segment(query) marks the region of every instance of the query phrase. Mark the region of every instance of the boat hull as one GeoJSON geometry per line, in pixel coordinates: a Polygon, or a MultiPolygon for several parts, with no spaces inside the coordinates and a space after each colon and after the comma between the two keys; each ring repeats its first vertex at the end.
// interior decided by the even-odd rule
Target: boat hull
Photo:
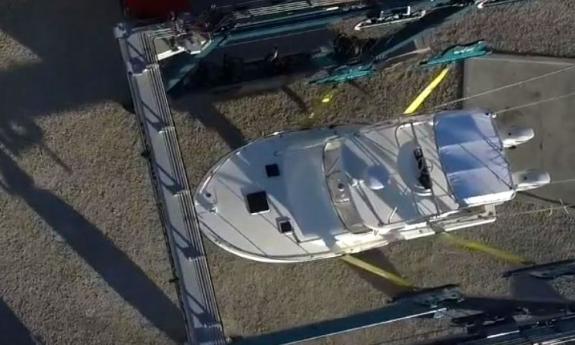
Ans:
{"type": "Polygon", "coordinates": [[[322,191],[323,175],[314,177],[307,165],[322,153],[326,140],[353,130],[358,126],[345,126],[337,128],[315,129],[302,131],[278,133],[255,141],[226,155],[205,175],[195,194],[195,207],[200,229],[209,240],[230,253],[251,260],[272,263],[291,263],[318,260],[356,253],[383,246],[393,242],[408,240],[436,234],[438,227],[444,232],[495,222],[495,209],[491,205],[458,211],[448,215],[430,217],[383,232],[371,230],[359,233],[347,231],[338,217],[331,204],[321,204],[319,197],[329,200],[329,194],[314,196],[311,189],[322,191]],[[261,212],[249,213],[245,196],[260,190],[266,190],[269,209],[261,212]],[[287,180],[282,182],[276,177],[266,176],[263,167],[271,163],[278,164],[278,174],[287,180]],[[284,233],[278,230],[278,219],[289,218],[292,222],[293,231],[284,233]],[[295,185],[308,196],[303,199],[293,191],[295,185]],[[314,227],[321,228],[321,236],[314,233],[314,227]],[[303,221],[304,217],[311,217],[316,219],[303,221]],[[432,230],[430,222],[435,224],[432,230]],[[304,162],[301,167],[297,162],[304,162]],[[299,171],[294,174],[288,171],[299,171]]]}

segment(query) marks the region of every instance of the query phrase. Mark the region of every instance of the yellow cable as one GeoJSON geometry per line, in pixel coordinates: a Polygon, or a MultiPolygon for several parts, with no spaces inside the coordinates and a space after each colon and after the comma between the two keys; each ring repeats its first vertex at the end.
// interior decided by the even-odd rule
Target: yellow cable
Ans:
{"type": "Polygon", "coordinates": [[[398,275],[380,268],[365,261],[359,259],[351,255],[345,255],[340,258],[346,262],[385,279],[390,281],[396,285],[403,287],[413,288],[413,285],[403,278],[398,275]]]}
{"type": "Polygon", "coordinates": [[[426,88],[421,92],[407,108],[404,112],[405,115],[410,115],[416,112],[421,105],[440,83],[444,80],[446,76],[449,71],[449,67],[447,67],[442,70],[426,88]]]}
{"type": "Polygon", "coordinates": [[[460,238],[448,233],[443,232],[441,235],[443,238],[458,246],[463,247],[471,251],[475,251],[485,253],[502,260],[513,264],[520,265],[530,265],[534,263],[521,257],[503,250],[492,247],[477,241],[467,240],[460,238]]]}

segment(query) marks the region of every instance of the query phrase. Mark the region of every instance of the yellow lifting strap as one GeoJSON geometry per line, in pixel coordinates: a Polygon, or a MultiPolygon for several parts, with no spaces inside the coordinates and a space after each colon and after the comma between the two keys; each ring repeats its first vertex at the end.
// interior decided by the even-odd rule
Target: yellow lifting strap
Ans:
{"type": "Polygon", "coordinates": [[[499,259],[516,265],[530,265],[534,264],[533,262],[517,255],[508,252],[503,250],[492,247],[481,242],[463,239],[448,233],[443,232],[439,234],[442,238],[447,240],[451,243],[455,245],[459,246],[471,251],[484,253],[492,256],[499,259]]]}
{"type": "Polygon", "coordinates": [[[424,101],[425,101],[440,83],[444,80],[447,75],[449,71],[449,67],[447,67],[442,70],[424,90],[419,94],[407,108],[404,112],[404,115],[410,115],[416,112],[424,101]]]}
{"type": "Polygon", "coordinates": [[[376,275],[389,281],[400,287],[413,288],[415,287],[406,280],[400,276],[396,274],[382,269],[378,267],[351,255],[342,255],[341,259],[349,264],[357,267],[376,275]]]}

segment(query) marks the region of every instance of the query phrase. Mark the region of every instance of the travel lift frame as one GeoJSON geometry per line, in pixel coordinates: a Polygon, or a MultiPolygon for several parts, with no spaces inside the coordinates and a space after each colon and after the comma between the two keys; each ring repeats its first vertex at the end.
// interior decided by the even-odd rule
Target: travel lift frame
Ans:
{"type": "Polygon", "coordinates": [[[418,38],[439,25],[477,8],[524,0],[302,0],[277,2],[272,5],[257,8],[235,7],[214,8],[196,18],[182,14],[156,26],[145,26],[137,28],[126,26],[125,30],[141,30],[156,31],[156,41],[162,40],[162,51],[156,56],[162,67],[162,77],[167,91],[174,95],[191,89],[202,90],[223,88],[232,89],[243,86],[248,83],[265,85],[275,78],[292,74],[299,79],[305,78],[312,84],[337,84],[371,76],[375,71],[388,65],[394,57],[411,51],[409,46],[418,38]],[[378,39],[361,39],[342,36],[335,38],[332,45],[318,48],[314,51],[293,52],[285,56],[281,49],[265,52],[261,58],[250,61],[226,54],[216,62],[209,59],[215,52],[252,42],[262,42],[325,29],[329,26],[346,19],[358,17],[366,18],[359,23],[371,22],[360,27],[364,29],[398,22],[407,23],[406,27],[392,36],[378,39]]]}
{"type": "MultiPolygon", "coordinates": [[[[457,15],[477,7],[478,2],[454,0],[404,1],[421,7],[383,9],[379,3],[348,2],[341,5],[329,0],[296,2],[300,8],[295,10],[289,6],[292,2],[252,10],[251,15],[242,17],[235,12],[219,18],[218,25],[209,26],[214,22],[201,21],[202,26],[188,18],[179,18],[166,22],[143,26],[118,25],[115,31],[126,67],[135,111],[139,119],[144,147],[143,156],[149,159],[151,175],[164,227],[182,309],[185,316],[188,344],[227,344],[218,310],[190,190],[176,135],[176,130],[167,99],[167,91],[180,87],[180,91],[193,84],[193,74],[210,51],[242,42],[282,37],[291,34],[315,30],[346,18],[361,16],[375,24],[381,17],[385,21],[394,13],[414,14],[418,11],[432,11],[422,17],[418,17],[390,39],[372,41],[368,49],[343,59],[334,57],[334,52],[311,58],[300,67],[313,67],[311,81],[321,84],[335,84],[368,76],[416,38],[457,15]],[[237,23],[230,22],[230,15],[240,18],[237,23]],[[175,64],[173,57],[182,58],[181,63],[175,64]],[[324,73],[319,78],[313,73],[324,73]]],[[[435,289],[414,291],[397,299],[394,303],[370,312],[269,334],[237,340],[233,344],[288,344],[411,318],[445,315],[446,310],[472,309],[477,315],[452,319],[456,324],[467,326],[469,333],[465,341],[481,341],[486,344],[496,344],[498,340],[531,336],[556,339],[561,334],[575,332],[572,310],[573,302],[561,298],[549,288],[545,296],[538,294],[507,300],[480,299],[465,297],[453,286],[435,289]]],[[[574,273],[574,263],[569,261],[508,273],[513,282],[522,276],[543,292],[543,280],[574,273]]],[[[502,3],[502,1],[481,1],[482,6],[502,3]]],[[[466,54],[454,54],[452,61],[460,60],[466,54]]],[[[405,22],[405,16],[394,17],[405,22]]],[[[276,58],[268,59],[272,64],[276,58]]]]}

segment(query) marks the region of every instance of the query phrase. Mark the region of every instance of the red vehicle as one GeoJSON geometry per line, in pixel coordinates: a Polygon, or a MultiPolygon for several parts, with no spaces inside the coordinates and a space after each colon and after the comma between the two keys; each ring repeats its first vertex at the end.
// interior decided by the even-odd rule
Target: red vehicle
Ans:
{"type": "Polygon", "coordinates": [[[130,18],[138,20],[166,19],[171,17],[171,13],[177,13],[191,10],[190,9],[190,0],[121,0],[122,7],[125,15],[130,18]]]}

